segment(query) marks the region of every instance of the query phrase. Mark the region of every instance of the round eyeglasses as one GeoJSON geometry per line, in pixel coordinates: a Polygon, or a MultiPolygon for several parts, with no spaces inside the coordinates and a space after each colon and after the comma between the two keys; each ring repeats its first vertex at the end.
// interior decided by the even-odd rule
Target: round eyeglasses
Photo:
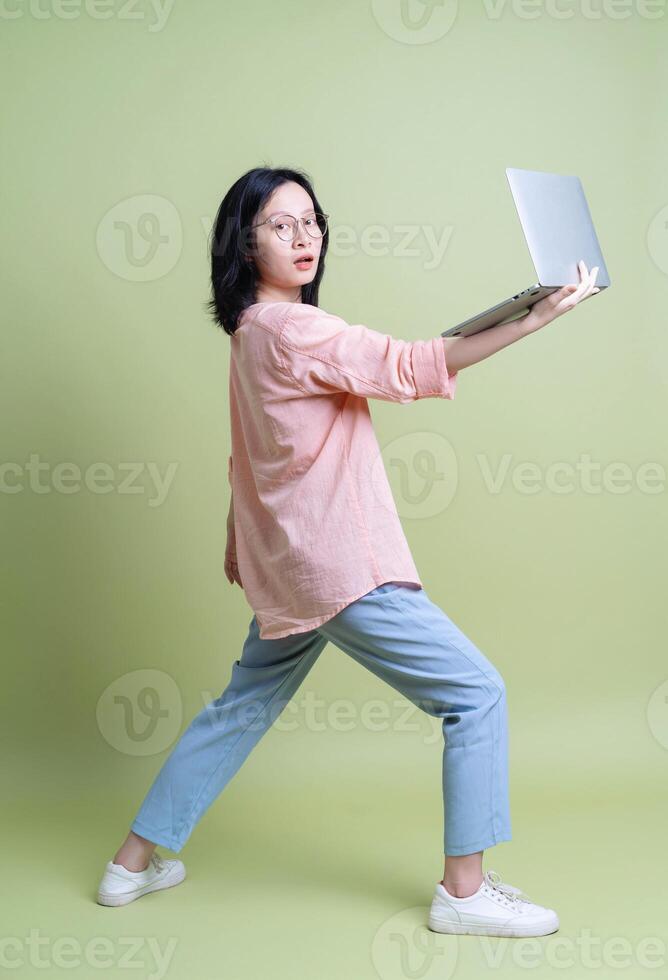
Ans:
{"type": "Polygon", "coordinates": [[[276,233],[281,240],[288,241],[293,241],[297,233],[298,224],[300,219],[308,235],[315,239],[322,238],[327,230],[328,214],[313,211],[304,215],[301,219],[295,218],[292,214],[285,213],[273,216],[260,223],[250,226],[254,228],[268,223],[272,224],[276,233]]]}

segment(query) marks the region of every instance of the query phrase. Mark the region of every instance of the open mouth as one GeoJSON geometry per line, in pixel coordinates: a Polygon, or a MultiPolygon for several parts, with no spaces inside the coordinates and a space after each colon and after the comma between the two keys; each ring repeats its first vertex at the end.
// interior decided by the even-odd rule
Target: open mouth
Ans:
{"type": "Polygon", "coordinates": [[[300,269],[308,268],[312,266],[314,260],[312,256],[298,259],[294,263],[297,268],[300,269]]]}

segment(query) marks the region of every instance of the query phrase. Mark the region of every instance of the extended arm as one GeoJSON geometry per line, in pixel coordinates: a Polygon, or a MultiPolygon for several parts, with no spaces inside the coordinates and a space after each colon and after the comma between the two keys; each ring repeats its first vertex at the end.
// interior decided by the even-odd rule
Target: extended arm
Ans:
{"type": "Polygon", "coordinates": [[[558,290],[536,303],[525,316],[488,328],[468,337],[442,337],[445,348],[447,364],[450,371],[454,373],[484,359],[520,339],[540,329],[557,317],[576,306],[579,301],[600,290],[594,284],[598,270],[595,266],[589,273],[586,266],[582,260],[579,264],[581,280],[579,285],[570,284],[558,290]]]}
{"type": "Polygon", "coordinates": [[[490,327],[470,336],[454,337],[444,337],[443,341],[446,352],[446,360],[450,370],[455,372],[479,362],[525,336],[528,332],[526,326],[527,315],[509,322],[490,327]]]}

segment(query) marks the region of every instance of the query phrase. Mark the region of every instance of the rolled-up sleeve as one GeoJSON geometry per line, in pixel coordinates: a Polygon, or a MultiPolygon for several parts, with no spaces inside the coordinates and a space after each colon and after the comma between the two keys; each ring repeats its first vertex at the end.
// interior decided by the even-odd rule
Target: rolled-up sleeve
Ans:
{"type": "Polygon", "coordinates": [[[350,324],[340,317],[308,304],[290,304],[290,311],[281,329],[278,340],[283,369],[302,392],[316,394],[346,391],[360,396],[405,403],[428,397],[454,398],[458,373],[448,374],[444,340],[439,336],[425,340],[408,341],[392,337],[359,324],[350,324]]]}

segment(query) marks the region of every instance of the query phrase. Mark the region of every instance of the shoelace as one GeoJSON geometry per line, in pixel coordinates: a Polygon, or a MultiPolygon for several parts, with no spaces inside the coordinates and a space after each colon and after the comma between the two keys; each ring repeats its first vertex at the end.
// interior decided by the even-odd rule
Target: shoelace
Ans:
{"type": "Polygon", "coordinates": [[[484,873],[483,877],[487,884],[492,888],[501,893],[506,903],[510,904],[531,903],[529,897],[519,889],[501,880],[501,876],[496,871],[490,870],[484,873]]]}

